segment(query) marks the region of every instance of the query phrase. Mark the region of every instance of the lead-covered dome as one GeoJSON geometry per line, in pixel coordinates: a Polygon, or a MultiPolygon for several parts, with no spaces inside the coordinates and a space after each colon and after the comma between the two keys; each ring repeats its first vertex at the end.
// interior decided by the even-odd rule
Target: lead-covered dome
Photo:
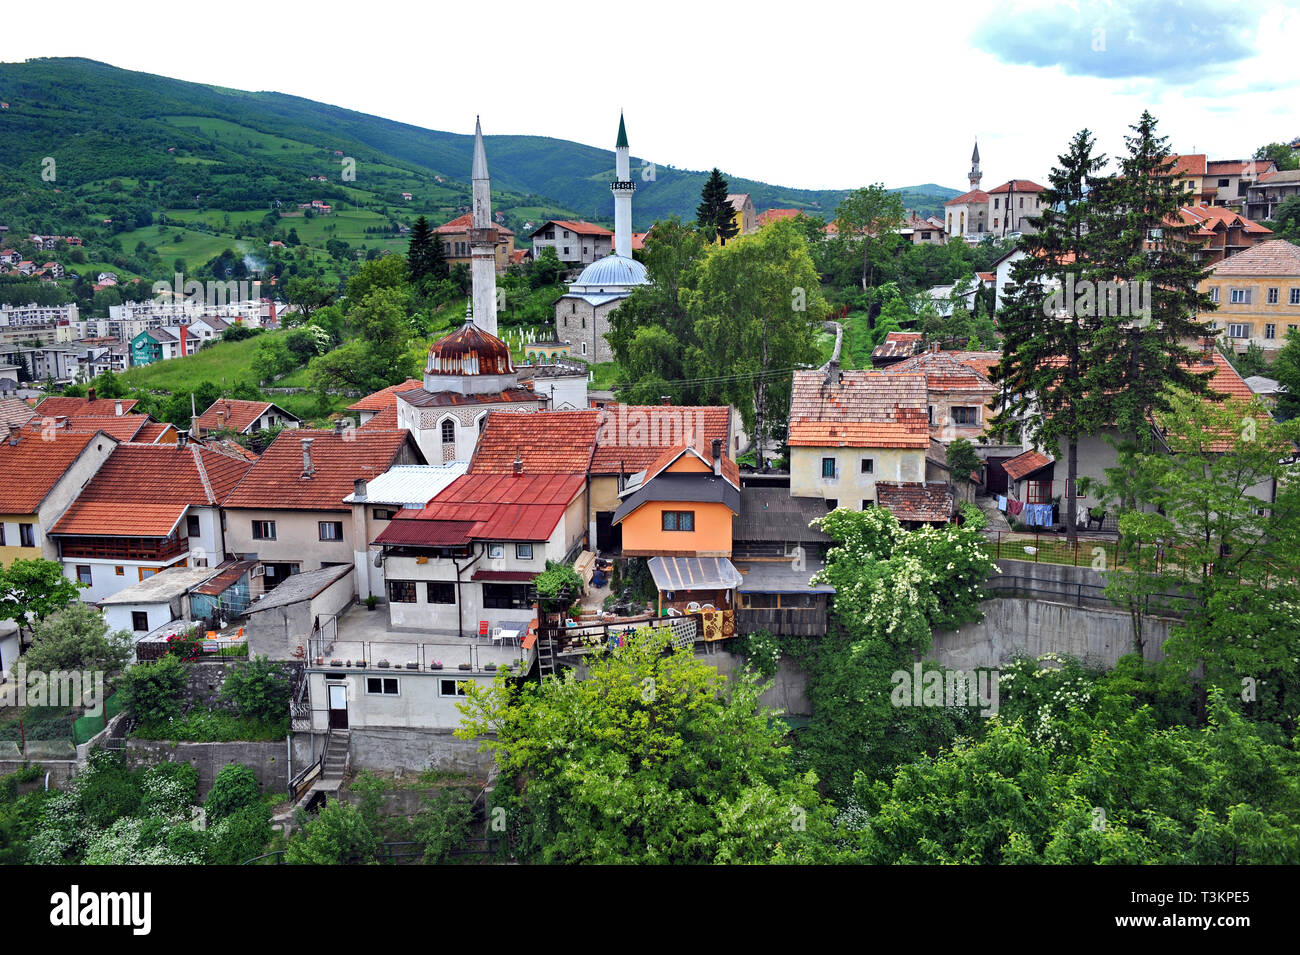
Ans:
{"type": "Polygon", "coordinates": [[[648,283],[646,267],[634,259],[615,254],[611,254],[595,261],[586,267],[570,288],[575,292],[585,292],[614,291],[648,283]]]}

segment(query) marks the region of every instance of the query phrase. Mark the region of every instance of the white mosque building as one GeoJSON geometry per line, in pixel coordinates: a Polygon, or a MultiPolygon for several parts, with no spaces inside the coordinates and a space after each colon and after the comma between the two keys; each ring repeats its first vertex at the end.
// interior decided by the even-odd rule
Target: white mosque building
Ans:
{"type": "Polygon", "coordinates": [[[610,183],[615,209],[615,237],[613,253],[588,265],[556,304],[556,339],[570,345],[572,355],[590,362],[605,362],[613,360],[613,353],[605,338],[610,326],[610,314],[628,297],[635,286],[648,283],[646,268],[632,257],[632,199],[636,186],[630,175],[630,154],[623,116],[620,117],[616,148],[616,180],[610,183]]]}

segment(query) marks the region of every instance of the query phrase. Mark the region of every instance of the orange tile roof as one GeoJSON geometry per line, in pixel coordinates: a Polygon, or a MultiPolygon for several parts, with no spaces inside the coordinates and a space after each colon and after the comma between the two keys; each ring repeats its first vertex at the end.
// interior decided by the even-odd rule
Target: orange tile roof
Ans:
{"type": "Polygon", "coordinates": [[[1044,191],[1044,187],[1031,180],[1015,179],[1009,181],[989,190],[989,195],[1011,192],[1014,188],[1014,192],[1023,194],[1038,193],[1044,191]]]}
{"type": "MultiPolygon", "coordinates": [[[[134,440],[138,434],[152,419],[148,415],[125,414],[115,417],[68,415],[61,426],[68,431],[86,433],[102,431],[121,441],[134,440]]],[[[30,422],[29,427],[36,430],[43,428],[43,419],[39,416],[30,422]]]]}
{"type": "Polygon", "coordinates": [[[991,371],[1001,359],[1002,355],[1000,351],[959,351],[951,353],[956,360],[969,366],[991,381],[991,371]]]}
{"type": "Polygon", "coordinates": [[[0,442],[0,513],[19,515],[33,514],[70,467],[93,440],[95,434],[54,431],[47,437],[24,432],[20,433],[16,447],[7,440],[0,442]]]}
{"type": "Polygon", "coordinates": [[[230,430],[241,434],[246,432],[269,408],[275,407],[286,417],[298,420],[295,416],[287,413],[271,402],[221,398],[211,404],[196,420],[195,425],[201,431],[230,430]]]}
{"type": "Polygon", "coordinates": [[[539,411],[530,413],[490,412],[479,438],[469,468],[470,473],[512,473],[516,456],[522,457],[524,474],[551,473],[585,473],[593,455],[600,412],[597,408],[572,411],[539,411]]]}
{"type": "Polygon", "coordinates": [[[379,390],[364,397],[346,408],[352,411],[380,411],[386,408],[396,406],[396,397],[398,393],[422,387],[422,380],[408,377],[404,382],[379,390]]]}
{"type": "Polygon", "coordinates": [[[757,222],[760,227],[775,221],[786,219],[792,219],[804,213],[801,209],[779,208],[766,210],[757,216],[757,222]]]}
{"type": "Polygon", "coordinates": [[[146,443],[155,443],[162,439],[166,438],[170,435],[174,442],[176,429],[170,423],[149,422],[144,425],[134,438],[135,442],[146,443]]]}
{"type": "Polygon", "coordinates": [[[556,225],[581,235],[605,236],[612,237],[614,233],[607,229],[591,223],[562,220],[549,220],[533,232],[534,235],[549,224],[556,225]]]}
{"type": "Polygon", "coordinates": [[[953,353],[941,351],[926,351],[885,368],[887,374],[923,373],[926,377],[927,387],[930,391],[996,391],[995,386],[969,363],[960,361],[953,353]]]}
{"type": "MultiPolygon", "coordinates": [[[[707,453],[684,444],[668,448],[646,468],[646,476],[642,484],[647,484],[688,451],[694,451],[706,464],[712,467],[711,448],[707,453]]],[[[739,466],[724,452],[721,456],[721,469],[723,477],[739,490],[739,466]]]]}
{"type": "Polygon", "coordinates": [[[1211,266],[1212,277],[1225,276],[1300,276],[1300,247],[1282,239],[1273,239],[1256,244],[1211,266]]]}
{"type": "Polygon", "coordinates": [[[130,413],[137,403],[137,399],[119,399],[52,396],[42,400],[36,406],[39,414],[49,416],[112,416],[116,415],[116,406],[120,400],[123,415],[130,413]]]}
{"type": "Polygon", "coordinates": [[[884,371],[845,371],[830,376],[823,370],[802,370],[794,373],[788,444],[792,446],[829,447],[881,447],[926,449],[929,444],[926,377],[921,373],[894,374],[884,371]]]}
{"type": "Polygon", "coordinates": [[[951,520],[956,506],[953,491],[946,482],[899,482],[877,481],[875,485],[878,504],[884,507],[900,521],[946,522],[951,520]]]}
{"type": "Polygon", "coordinates": [[[1003,467],[1008,476],[1015,480],[1019,480],[1031,473],[1053,463],[1053,459],[1035,450],[1029,450],[1004,462],[1003,467]]]}
{"type": "Polygon", "coordinates": [[[989,198],[989,194],[979,189],[974,189],[945,202],[944,206],[975,203],[982,203],[987,202],[989,198]]]}
{"type": "Polygon", "coordinates": [[[397,463],[404,447],[416,448],[408,431],[359,428],[348,431],[296,429],[282,431],[256,462],[225,502],[229,508],[348,510],[342,499],[352,492],[355,478],[371,480],[397,463]],[[314,473],[309,477],[303,477],[302,441],[306,437],[314,440],[310,450],[314,473]]]}
{"type": "Polygon", "coordinates": [[[889,332],[881,343],[872,353],[872,358],[878,359],[900,357],[913,355],[922,338],[922,333],[906,332],[889,332]]]}
{"type": "Polygon", "coordinates": [[[127,507],[115,502],[86,502],[76,501],[50,531],[54,535],[166,538],[174,531],[188,509],[184,503],[134,503],[127,507]]]}
{"type": "Polygon", "coordinates": [[[610,404],[603,407],[595,438],[596,447],[591,464],[592,474],[634,473],[648,467],[668,448],[690,442],[708,459],[711,454],[712,440],[722,440],[724,450],[730,450],[731,430],[731,406],[624,405],[610,404]]]}
{"type": "Polygon", "coordinates": [[[400,427],[398,409],[395,402],[382,410],[377,412],[360,427],[375,430],[395,430],[400,427]]]}
{"type": "MultiPolygon", "coordinates": [[[[473,228],[473,213],[466,213],[432,230],[436,234],[456,234],[468,231],[473,228]]],[[[514,236],[514,232],[506,227],[495,223],[491,228],[495,229],[500,235],[507,235],[514,236]]]]}
{"type": "Polygon", "coordinates": [[[1198,154],[1178,155],[1174,154],[1168,157],[1174,164],[1169,175],[1176,177],[1188,177],[1192,176],[1201,177],[1207,175],[1207,154],[1198,154]]]}

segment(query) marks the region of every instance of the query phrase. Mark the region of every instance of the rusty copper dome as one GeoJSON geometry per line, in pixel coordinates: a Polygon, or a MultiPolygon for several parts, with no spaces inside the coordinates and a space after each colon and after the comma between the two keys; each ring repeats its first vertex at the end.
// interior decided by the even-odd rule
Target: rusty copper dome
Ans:
{"type": "Polygon", "coordinates": [[[475,325],[468,323],[459,330],[437,341],[430,346],[426,375],[504,375],[514,373],[508,346],[497,337],[484,331],[475,325]]]}

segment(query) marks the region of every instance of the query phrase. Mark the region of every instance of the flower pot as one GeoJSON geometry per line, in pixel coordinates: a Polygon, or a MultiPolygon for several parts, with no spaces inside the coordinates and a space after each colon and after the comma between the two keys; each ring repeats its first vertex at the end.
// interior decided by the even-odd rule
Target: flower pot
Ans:
{"type": "Polygon", "coordinates": [[[436,661],[430,664],[430,668],[434,670],[443,670],[443,665],[440,661],[436,661]]]}
{"type": "Polygon", "coordinates": [[[316,666],[320,666],[324,664],[324,658],[319,656],[316,660],[316,666]]]}
{"type": "Polygon", "coordinates": [[[330,665],[334,667],[340,667],[344,666],[343,661],[335,659],[330,661],[330,665]]]}
{"type": "Polygon", "coordinates": [[[471,665],[468,663],[462,663],[458,665],[458,669],[464,671],[468,671],[472,669],[471,665]]]}

